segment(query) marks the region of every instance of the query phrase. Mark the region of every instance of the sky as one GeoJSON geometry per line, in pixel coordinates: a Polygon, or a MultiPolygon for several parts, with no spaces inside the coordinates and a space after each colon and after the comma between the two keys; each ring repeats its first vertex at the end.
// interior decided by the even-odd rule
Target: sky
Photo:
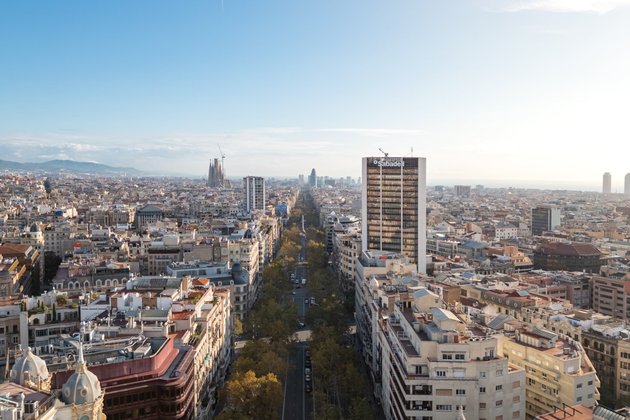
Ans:
{"type": "Polygon", "coordinates": [[[320,175],[360,177],[362,156],[380,156],[379,147],[392,156],[426,156],[428,183],[461,183],[601,190],[602,173],[611,172],[614,191],[623,191],[623,177],[630,169],[630,0],[207,0],[165,1],[161,0],[55,1],[3,0],[0,4],[0,159],[28,162],[69,159],[132,167],[152,173],[205,177],[209,160],[224,153],[227,176],[297,177],[315,168],[320,175]]]}

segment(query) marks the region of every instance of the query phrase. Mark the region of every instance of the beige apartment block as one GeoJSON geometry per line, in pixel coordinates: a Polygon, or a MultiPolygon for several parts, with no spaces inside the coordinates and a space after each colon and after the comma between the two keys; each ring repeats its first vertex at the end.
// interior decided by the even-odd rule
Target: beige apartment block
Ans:
{"type": "Polygon", "coordinates": [[[502,338],[502,354],[509,359],[510,363],[525,369],[527,378],[526,389],[527,417],[532,418],[552,411],[557,407],[570,406],[581,404],[591,408],[595,406],[600,397],[597,389],[600,384],[593,366],[579,342],[571,339],[560,339],[557,334],[530,325],[524,329],[516,331],[515,338],[502,338]]]}

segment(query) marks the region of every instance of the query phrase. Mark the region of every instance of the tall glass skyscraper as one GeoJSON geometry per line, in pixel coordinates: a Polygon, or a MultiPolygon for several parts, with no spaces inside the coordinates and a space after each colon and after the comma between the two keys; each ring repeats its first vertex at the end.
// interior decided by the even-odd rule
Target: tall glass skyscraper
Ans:
{"type": "Polygon", "coordinates": [[[410,261],[417,264],[418,272],[426,273],[426,159],[417,157],[365,157],[362,161],[362,246],[364,250],[390,251],[400,253],[408,257],[410,261]]]}

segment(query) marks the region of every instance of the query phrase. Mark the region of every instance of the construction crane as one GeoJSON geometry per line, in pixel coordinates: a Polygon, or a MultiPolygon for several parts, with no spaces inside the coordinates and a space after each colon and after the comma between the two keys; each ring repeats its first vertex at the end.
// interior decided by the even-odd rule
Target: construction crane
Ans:
{"type": "Polygon", "coordinates": [[[221,160],[221,171],[222,175],[221,186],[224,187],[225,187],[225,171],[224,160],[226,156],[225,155],[222,151],[222,150],[219,144],[217,144],[218,148],[220,152],[221,160]]]}
{"type": "Polygon", "coordinates": [[[220,154],[222,161],[222,167],[224,167],[224,160],[226,156],[224,154],[221,149],[219,144],[217,144],[218,148],[220,152],[220,154]]]}
{"type": "Polygon", "coordinates": [[[385,152],[385,150],[384,152],[382,148],[379,148],[379,151],[384,154],[384,157],[388,157],[388,153],[385,152]]]}

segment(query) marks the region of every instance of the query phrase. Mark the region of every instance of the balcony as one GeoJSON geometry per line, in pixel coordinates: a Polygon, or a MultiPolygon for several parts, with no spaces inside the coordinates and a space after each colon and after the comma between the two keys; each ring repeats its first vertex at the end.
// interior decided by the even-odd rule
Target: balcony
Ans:
{"type": "Polygon", "coordinates": [[[411,395],[432,395],[432,386],[430,385],[411,385],[411,395]]]}

